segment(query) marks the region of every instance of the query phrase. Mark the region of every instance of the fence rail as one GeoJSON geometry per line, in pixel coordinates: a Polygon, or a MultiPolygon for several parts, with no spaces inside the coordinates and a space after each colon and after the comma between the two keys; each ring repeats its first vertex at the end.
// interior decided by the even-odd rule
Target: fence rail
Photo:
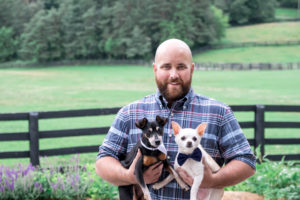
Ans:
{"type": "MultiPolygon", "coordinates": [[[[99,135],[108,133],[109,127],[88,128],[76,129],[59,130],[39,131],[39,119],[47,119],[73,117],[98,116],[116,114],[120,108],[106,108],[104,109],[97,109],[75,110],[63,111],[41,112],[19,113],[8,113],[0,114],[0,121],[11,121],[26,120],[29,124],[29,128],[28,132],[4,133],[0,133],[0,141],[29,141],[29,151],[4,152],[0,152],[0,159],[11,158],[30,158],[31,163],[34,165],[39,165],[40,161],[39,160],[40,156],[48,156],[95,152],[99,151],[97,145],[91,146],[82,146],[65,148],[61,148],[41,150],[39,148],[39,139],[78,136],[99,135]]],[[[254,128],[254,139],[248,139],[251,146],[258,147],[262,156],[265,156],[265,145],[277,145],[300,144],[300,138],[265,138],[265,128],[300,128],[300,122],[271,122],[265,121],[265,112],[300,112],[300,106],[296,105],[233,105],[231,107],[234,112],[253,112],[255,117],[254,121],[240,122],[240,125],[243,129],[254,128]]],[[[300,154],[287,154],[289,155],[267,155],[266,157],[271,160],[281,160],[283,156],[285,156],[285,160],[300,160],[300,154]]]]}

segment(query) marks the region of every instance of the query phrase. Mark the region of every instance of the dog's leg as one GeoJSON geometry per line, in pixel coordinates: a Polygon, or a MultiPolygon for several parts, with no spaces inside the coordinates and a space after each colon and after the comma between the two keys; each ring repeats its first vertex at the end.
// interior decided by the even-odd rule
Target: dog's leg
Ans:
{"type": "Polygon", "coordinates": [[[180,186],[180,187],[186,191],[190,190],[189,189],[189,186],[184,182],[178,174],[173,168],[169,167],[172,172],[173,175],[177,182],[180,186]]]}
{"type": "Polygon", "coordinates": [[[201,175],[195,177],[194,180],[191,190],[190,195],[190,199],[193,200],[197,200],[197,196],[198,190],[201,184],[203,177],[203,173],[199,174],[201,175]]]}
{"type": "Polygon", "coordinates": [[[135,168],[135,175],[138,183],[142,190],[144,194],[144,198],[147,200],[151,200],[151,196],[146,184],[145,183],[143,175],[143,169],[142,171],[143,165],[143,156],[141,156],[137,162],[135,168]]]}
{"type": "Polygon", "coordinates": [[[223,196],[224,190],[225,189],[211,189],[210,194],[210,198],[207,200],[221,200],[223,196]]]}
{"type": "Polygon", "coordinates": [[[158,182],[153,185],[152,184],[152,188],[156,190],[160,189],[166,185],[174,179],[174,177],[171,173],[169,176],[160,182],[158,182]]]}

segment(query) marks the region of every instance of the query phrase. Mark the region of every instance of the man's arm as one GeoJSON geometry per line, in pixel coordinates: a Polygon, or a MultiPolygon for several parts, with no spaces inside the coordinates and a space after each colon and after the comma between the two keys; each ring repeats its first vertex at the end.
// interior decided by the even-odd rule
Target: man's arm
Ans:
{"type": "MultiPolygon", "coordinates": [[[[141,155],[140,151],[138,151],[137,155],[129,169],[124,168],[119,161],[114,158],[109,156],[103,157],[97,160],[96,165],[96,173],[105,180],[117,186],[126,185],[136,184],[137,182],[136,178],[134,174],[135,166],[137,161],[140,157],[141,155]]],[[[149,167],[144,173],[144,179],[147,185],[148,184],[153,183],[157,181],[161,174],[163,165],[161,162],[149,167]]]]}
{"type": "MultiPolygon", "coordinates": [[[[222,188],[233,185],[237,184],[243,181],[254,174],[255,170],[247,164],[241,161],[237,160],[233,160],[223,167],[217,172],[213,173],[205,161],[204,162],[205,167],[204,170],[204,177],[202,182],[200,188],[222,188]]],[[[178,172],[179,174],[184,181],[191,186],[193,183],[193,177],[189,176],[186,172],[186,171],[180,168],[179,167],[178,172]]]]}

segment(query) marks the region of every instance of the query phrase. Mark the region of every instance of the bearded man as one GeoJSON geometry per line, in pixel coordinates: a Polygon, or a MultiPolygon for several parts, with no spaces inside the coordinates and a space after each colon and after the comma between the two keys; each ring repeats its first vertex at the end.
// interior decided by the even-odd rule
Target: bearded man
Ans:
{"type": "MultiPolygon", "coordinates": [[[[207,127],[204,135],[201,141],[202,146],[221,167],[219,171],[214,173],[206,166],[203,180],[198,193],[200,197],[204,188],[224,188],[224,187],[237,184],[254,174],[256,166],[256,159],[245,136],[244,135],[230,107],[216,100],[195,93],[191,87],[194,70],[194,65],[190,48],[185,42],[177,39],[170,39],[160,44],[156,51],[153,67],[157,88],[156,93],[147,96],[122,108],[118,113],[103,143],[99,148],[96,165],[96,173],[105,180],[117,186],[125,185],[138,184],[134,174],[135,164],[140,156],[139,152],[134,161],[129,169],[124,168],[120,162],[120,158],[124,155],[128,153],[141,137],[141,130],[136,127],[134,123],[146,117],[150,121],[155,120],[156,114],[169,119],[164,128],[164,132],[163,141],[167,151],[168,158],[171,164],[174,165],[174,160],[178,150],[171,125],[171,121],[175,121],[183,128],[195,128],[203,122],[207,123],[207,127]]],[[[182,189],[174,180],[164,187],[158,190],[151,189],[152,184],[167,177],[168,173],[163,168],[162,163],[157,163],[144,172],[144,179],[146,184],[150,184],[149,189],[152,199],[170,199],[174,200],[181,199],[190,199],[190,192],[182,189]]],[[[178,170],[179,174],[184,181],[189,185],[193,185],[193,177],[191,177],[183,170],[178,170]]]]}

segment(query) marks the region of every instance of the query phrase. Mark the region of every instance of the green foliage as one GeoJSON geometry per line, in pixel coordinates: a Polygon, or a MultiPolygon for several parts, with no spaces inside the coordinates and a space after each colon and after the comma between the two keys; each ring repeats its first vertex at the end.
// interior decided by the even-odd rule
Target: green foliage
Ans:
{"type": "Polygon", "coordinates": [[[43,10],[39,11],[31,20],[29,24],[27,25],[24,33],[21,38],[22,42],[22,47],[19,53],[20,53],[21,57],[25,59],[30,59],[41,62],[57,60],[62,58],[63,52],[62,44],[62,40],[61,22],[59,12],[56,10],[52,9],[48,11],[43,10]]]}
{"type": "Polygon", "coordinates": [[[299,1],[297,0],[278,0],[279,3],[281,7],[292,8],[298,8],[299,1]]]}
{"type": "Polygon", "coordinates": [[[13,32],[12,28],[7,28],[3,26],[0,30],[0,62],[4,61],[8,61],[11,60],[16,52],[16,47],[17,42],[14,40],[13,36],[13,32]]]}
{"type": "MultiPolygon", "coordinates": [[[[21,46],[20,54],[22,59],[44,62],[59,60],[94,59],[105,58],[126,59],[150,59],[152,56],[158,44],[167,39],[175,37],[186,41],[192,48],[203,45],[217,42],[223,37],[225,30],[227,20],[223,18],[222,12],[216,8],[211,6],[210,0],[191,0],[189,1],[181,0],[174,2],[167,1],[151,0],[98,1],[90,0],[65,0],[61,1],[53,0],[38,0],[36,5],[42,5],[43,8],[32,17],[28,16],[26,19],[30,20],[26,25],[26,30],[17,33],[17,37],[21,37],[21,46]]],[[[32,4],[22,4],[28,9],[32,4]]]]}
{"type": "Polygon", "coordinates": [[[262,1],[260,0],[234,0],[230,2],[230,5],[228,10],[231,24],[245,24],[252,23],[267,22],[273,20],[275,15],[275,9],[277,5],[277,1],[275,0],[262,1]]]}
{"type": "Polygon", "coordinates": [[[38,0],[37,2],[33,1],[32,3],[26,3],[26,1],[22,0],[15,0],[11,1],[7,0],[0,0],[0,27],[3,26],[9,27],[13,28],[14,36],[18,37],[21,35],[25,28],[25,24],[28,23],[35,13],[42,9],[42,5],[38,0]]]}
{"type": "Polygon", "coordinates": [[[246,191],[260,194],[264,196],[266,200],[270,199],[273,200],[280,199],[293,200],[299,198],[300,194],[300,168],[296,166],[295,167],[293,162],[286,162],[283,160],[279,162],[272,162],[268,160],[264,159],[264,162],[260,164],[257,164],[256,174],[243,182],[237,185],[226,188],[226,190],[242,191],[246,191]]]}

